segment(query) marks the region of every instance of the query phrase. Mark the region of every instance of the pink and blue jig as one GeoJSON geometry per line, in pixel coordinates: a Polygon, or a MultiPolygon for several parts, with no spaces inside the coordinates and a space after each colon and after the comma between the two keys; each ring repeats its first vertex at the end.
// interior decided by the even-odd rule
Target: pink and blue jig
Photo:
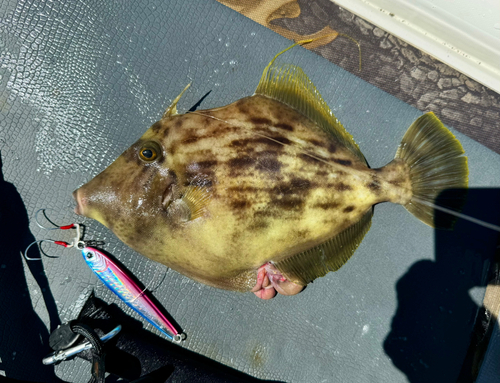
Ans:
{"type": "Polygon", "coordinates": [[[85,261],[90,268],[101,281],[126,304],[140,315],[156,328],[169,339],[178,343],[182,341],[186,338],[185,334],[178,331],[156,305],[152,301],[146,293],[145,289],[141,289],[129,273],[124,269],[118,265],[108,256],[101,251],[91,246],[98,246],[104,244],[99,241],[85,241],[81,240],[81,224],[75,224],[47,228],[39,224],[37,217],[39,212],[45,209],[40,209],[36,214],[36,223],[42,228],[49,230],[61,230],[76,229],[76,236],[72,242],[57,241],[46,239],[35,241],[28,246],[23,255],[28,260],[41,260],[41,258],[31,258],[26,255],[31,246],[44,242],[48,242],[68,248],[73,247],[81,251],[85,261]]]}

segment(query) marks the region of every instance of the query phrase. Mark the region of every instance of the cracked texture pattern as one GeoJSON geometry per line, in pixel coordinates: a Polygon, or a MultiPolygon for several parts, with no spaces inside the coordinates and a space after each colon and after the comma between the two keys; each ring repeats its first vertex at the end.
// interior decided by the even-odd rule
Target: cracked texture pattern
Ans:
{"type": "MultiPolygon", "coordinates": [[[[463,358],[477,307],[467,294],[470,288],[483,285],[484,266],[495,241],[491,233],[473,232],[479,243],[469,241],[456,248],[436,245],[444,240],[398,206],[377,205],[373,226],[354,257],[339,271],[320,279],[296,297],[280,297],[264,303],[253,296],[214,289],[192,281],[131,251],[98,223],[74,216],[71,192],[107,166],[157,119],[173,98],[192,80],[194,85],[177,106],[185,112],[211,90],[202,103],[201,109],[223,105],[253,93],[266,63],[290,42],[214,1],[126,3],[89,1],[64,3],[26,0],[0,2],[0,150],[2,162],[0,214],[2,250],[0,257],[0,307],[4,313],[0,318],[0,369],[6,376],[26,380],[87,382],[88,366],[78,359],[52,368],[36,364],[47,352],[48,333],[59,323],[75,317],[91,288],[106,302],[116,303],[129,315],[135,315],[101,284],[85,264],[78,252],[48,246],[45,251],[60,258],[44,258],[42,262],[27,264],[18,254],[33,240],[52,236],[68,240],[69,233],[48,233],[38,228],[32,218],[38,208],[51,208],[50,218],[61,224],[77,220],[87,225],[87,238],[106,241],[105,250],[117,258],[147,286],[153,285],[154,295],[189,335],[184,347],[261,379],[295,382],[401,382],[410,374],[394,360],[404,361],[422,375],[454,376],[463,358]],[[429,349],[442,351],[448,362],[443,370],[433,355],[411,353],[411,339],[403,327],[397,327],[400,309],[410,306],[435,319],[427,332],[429,349]],[[397,282],[416,272],[418,285],[433,286],[439,281],[443,293],[425,304],[403,294],[397,282]],[[397,356],[384,349],[385,340],[407,338],[409,346],[401,346],[397,356]],[[448,270],[427,281],[417,265],[448,270]]],[[[392,159],[402,134],[420,112],[314,54],[298,48],[288,53],[285,59],[304,68],[340,120],[354,136],[372,167],[383,166],[392,159]]],[[[476,142],[458,133],[470,160],[471,186],[496,187],[500,176],[500,157],[476,142]]],[[[466,237],[471,227],[462,223],[457,234],[466,237]]],[[[449,234],[446,244],[458,240],[449,234]]]]}

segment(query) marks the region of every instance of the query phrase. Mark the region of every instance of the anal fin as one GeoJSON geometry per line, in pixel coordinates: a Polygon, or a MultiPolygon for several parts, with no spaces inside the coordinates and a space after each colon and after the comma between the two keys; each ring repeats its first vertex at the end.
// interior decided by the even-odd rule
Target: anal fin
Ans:
{"type": "Polygon", "coordinates": [[[315,279],[324,276],[329,272],[338,270],[348,261],[358,247],[371,226],[371,220],[373,213],[373,208],[370,208],[368,212],[356,223],[352,225],[334,237],[317,246],[274,263],[275,267],[291,281],[299,284],[306,285],[315,279]]]}

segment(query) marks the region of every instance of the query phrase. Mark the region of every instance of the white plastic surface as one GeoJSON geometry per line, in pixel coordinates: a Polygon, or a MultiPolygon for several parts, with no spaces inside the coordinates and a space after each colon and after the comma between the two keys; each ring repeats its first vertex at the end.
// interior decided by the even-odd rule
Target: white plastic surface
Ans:
{"type": "Polygon", "coordinates": [[[423,0],[331,0],[335,3],[440,60],[493,90],[500,93],[500,0],[435,0],[431,1],[423,0]]]}

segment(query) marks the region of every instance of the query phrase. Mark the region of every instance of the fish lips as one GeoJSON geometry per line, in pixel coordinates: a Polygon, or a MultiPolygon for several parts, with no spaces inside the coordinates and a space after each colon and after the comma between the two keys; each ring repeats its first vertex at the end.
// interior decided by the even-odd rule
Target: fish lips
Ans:
{"type": "Polygon", "coordinates": [[[73,191],[72,195],[76,203],[76,207],[74,208],[74,212],[79,215],[83,215],[83,210],[81,200],[79,197],[79,190],[81,189],[76,189],[78,190],[73,191]]]}
{"type": "MultiPolygon", "coordinates": [[[[167,181],[164,188],[164,191],[161,197],[161,206],[166,209],[177,196],[177,188],[176,181],[175,177],[168,177],[167,181]]],[[[85,187],[81,187],[72,192],[72,194],[76,204],[74,211],[77,215],[87,216],[86,211],[87,211],[88,199],[85,195],[84,191],[81,189],[85,187]]]]}
{"type": "Polygon", "coordinates": [[[88,206],[88,198],[85,194],[83,190],[82,191],[83,187],[78,188],[80,189],[75,190],[72,194],[76,204],[74,211],[77,215],[88,216],[89,211],[88,206]]]}

